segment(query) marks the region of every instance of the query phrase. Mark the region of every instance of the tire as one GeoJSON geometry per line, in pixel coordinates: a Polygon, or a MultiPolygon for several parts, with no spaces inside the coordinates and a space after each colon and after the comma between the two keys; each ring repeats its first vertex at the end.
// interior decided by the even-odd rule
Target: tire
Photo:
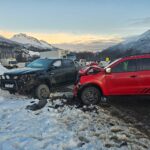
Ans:
{"type": "Polygon", "coordinates": [[[45,84],[41,84],[39,85],[38,85],[35,91],[35,95],[39,100],[43,100],[48,99],[50,94],[50,90],[49,87],[45,84]]]}
{"type": "Polygon", "coordinates": [[[11,91],[11,89],[9,92],[10,94],[15,95],[15,91],[11,91]]]}
{"type": "Polygon", "coordinates": [[[93,86],[87,86],[89,87],[85,87],[81,92],[80,95],[81,101],[82,99],[83,104],[88,105],[92,104],[96,104],[100,102],[101,97],[101,93],[99,89],[93,86]]]}

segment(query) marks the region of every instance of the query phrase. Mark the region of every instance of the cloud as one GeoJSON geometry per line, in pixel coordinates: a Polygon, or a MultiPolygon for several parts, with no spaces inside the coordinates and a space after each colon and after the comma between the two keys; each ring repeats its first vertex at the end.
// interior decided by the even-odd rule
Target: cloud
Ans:
{"type": "Polygon", "coordinates": [[[141,18],[133,19],[131,25],[138,26],[150,26],[150,17],[144,17],[146,18],[141,18]]]}
{"type": "MultiPolygon", "coordinates": [[[[98,41],[104,43],[110,42],[117,43],[123,40],[122,39],[122,38],[116,35],[103,35],[87,34],[82,34],[66,33],[42,33],[30,32],[26,32],[24,33],[30,36],[32,36],[38,39],[47,41],[48,42],[51,44],[69,43],[77,43],[75,44],[84,43],[91,43],[96,41],[96,42],[98,41]]],[[[1,31],[0,29],[0,35],[1,35],[8,38],[12,37],[14,34],[18,34],[17,33],[9,31],[1,31]]]]}

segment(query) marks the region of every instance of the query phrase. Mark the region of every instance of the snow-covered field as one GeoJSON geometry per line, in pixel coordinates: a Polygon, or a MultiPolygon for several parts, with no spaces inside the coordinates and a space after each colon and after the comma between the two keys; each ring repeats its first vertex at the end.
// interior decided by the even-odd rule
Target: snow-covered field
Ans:
{"type": "Polygon", "coordinates": [[[33,111],[26,109],[27,105],[30,105],[34,102],[38,102],[38,100],[28,98],[23,96],[17,95],[13,96],[4,91],[0,91],[0,150],[38,150],[42,149],[53,150],[84,150],[117,149],[128,149],[137,150],[148,149],[150,146],[150,140],[143,134],[129,124],[127,124],[117,118],[113,117],[105,108],[98,106],[94,106],[77,108],[75,105],[63,105],[66,100],[64,99],[49,100],[45,107],[40,110],[33,111]]]}
{"type": "MultiPolygon", "coordinates": [[[[53,95],[55,99],[50,98],[47,103],[45,107],[41,109],[36,111],[32,111],[26,108],[30,105],[38,103],[38,100],[28,98],[24,96],[16,95],[10,95],[8,92],[0,90],[0,150],[42,150],[40,149],[49,150],[101,150],[110,149],[114,150],[127,149],[135,150],[150,149],[150,141],[148,137],[143,133],[139,131],[130,123],[125,123],[123,120],[113,116],[111,112],[103,107],[99,106],[81,106],[73,104],[68,103],[69,99],[58,98],[59,94],[57,93],[53,95]]],[[[2,74],[7,70],[0,65],[0,74],[2,74]]]]}

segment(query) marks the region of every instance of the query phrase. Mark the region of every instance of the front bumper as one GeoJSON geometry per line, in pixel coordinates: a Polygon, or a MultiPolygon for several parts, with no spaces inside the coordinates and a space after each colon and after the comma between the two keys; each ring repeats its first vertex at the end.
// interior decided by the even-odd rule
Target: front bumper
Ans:
{"type": "Polygon", "coordinates": [[[74,97],[78,97],[79,95],[79,93],[82,87],[80,83],[81,82],[79,82],[75,84],[73,90],[73,95],[74,97]]]}
{"type": "Polygon", "coordinates": [[[0,87],[3,91],[4,90],[16,92],[20,94],[26,94],[30,93],[34,85],[29,82],[25,82],[21,80],[12,80],[0,79],[0,87]]]}
{"type": "Polygon", "coordinates": [[[8,81],[2,80],[0,80],[0,88],[4,90],[11,90],[16,91],[18,88],[16,81],[6,80],[8,81]]]}

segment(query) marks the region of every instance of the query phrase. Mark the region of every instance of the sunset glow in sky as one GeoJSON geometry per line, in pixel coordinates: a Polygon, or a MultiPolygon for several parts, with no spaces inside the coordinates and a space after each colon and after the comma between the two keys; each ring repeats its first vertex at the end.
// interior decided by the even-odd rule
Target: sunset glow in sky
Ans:
{"type": "Polygon", "coordinates": [[[25,33],[29,35],[46,41],[53,44],[62,43],[69,43],[76,42],[78,43],[83,42],[87,42],[96,40],[105,41],[121,41],[122,37],[126,37],[138,34],[144,32],[150,28],[150,0],[128,0],[124,1],[118,0],[12,0],[0,0],[0,35],[10,38],[13,35],[19,33],[25,33]]]}

